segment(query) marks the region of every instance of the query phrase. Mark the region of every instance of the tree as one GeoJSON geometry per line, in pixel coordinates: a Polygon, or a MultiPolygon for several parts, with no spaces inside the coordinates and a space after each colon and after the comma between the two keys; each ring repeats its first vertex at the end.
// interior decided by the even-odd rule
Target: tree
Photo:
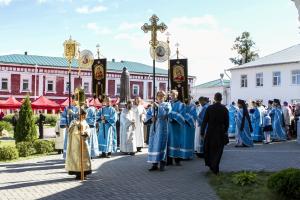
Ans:
{"type": "Polygon", "coordinates": [[[230,58],[230,61],[236,65],[241,65],[245,63],[247,63],[254,60],[258,57],[258,53],[255,53],[257,52],[252,49],[255,48],[255,43],[250,37],[250,33],[248,32],[243,32],[241,36],[239,36],[235,39],[234,44],[232,48],[232,50],[237,51],[237,52],[239,56],[234,58],[230,58]]]}
{"type": "Polygon", "coordinates": [[[24,141],[32,142],[36,140],[37,138],[37,132],[34,119],[30,101],[29,96],[27,96],[24,102],[21,107],[19,115],[19,118],[17,122],[16,129],[14,136],[16,143],[24,141]]]}

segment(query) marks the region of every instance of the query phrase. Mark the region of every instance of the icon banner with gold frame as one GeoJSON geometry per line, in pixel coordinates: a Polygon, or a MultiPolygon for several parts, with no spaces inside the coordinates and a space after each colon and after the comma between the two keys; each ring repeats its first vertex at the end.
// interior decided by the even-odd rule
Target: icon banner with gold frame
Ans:
{"type": "Polygon", "coordinates": [[[95,97],[100,97],[105,95],[106,93],[106,84],[107,66],[107,59],[95,59],[93,64],[92,67],[92,84],[93,95],[97,96],[95,97]]]}
{"type": "Polygon", "coordinates": [[[188,98],[189,91],[188,90],[188,60],[186,59],[171,59],[170,62],[170,75],[171,89],[173,90],[177,90],[179,94],[178,99],[183,102],[188,98]]]}

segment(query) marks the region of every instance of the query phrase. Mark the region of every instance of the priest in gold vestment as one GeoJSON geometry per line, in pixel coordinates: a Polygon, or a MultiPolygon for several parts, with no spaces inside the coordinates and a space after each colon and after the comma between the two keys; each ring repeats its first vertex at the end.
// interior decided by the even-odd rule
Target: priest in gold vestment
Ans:
{"type": "Polygon", "coordinates": [[[83,165],[82,163],[84,174],[84,178],[86,178],[86,174],[87,175],[91,173],[91,161],[88,148],[88,139],[90,135],[90,129],[85,119],[86,117],[86,111],[82,109],[80,111],[80,119],[78,120],[73,120],[70,125],[69,129],[68,140],[68,144],[66,160],[66,165],[65,167],[69,174],[72,175],[76,175],[76,179],[79,180],[81,176],[81,160],[80,137],[82,138],[83,142],[83,165]]]}

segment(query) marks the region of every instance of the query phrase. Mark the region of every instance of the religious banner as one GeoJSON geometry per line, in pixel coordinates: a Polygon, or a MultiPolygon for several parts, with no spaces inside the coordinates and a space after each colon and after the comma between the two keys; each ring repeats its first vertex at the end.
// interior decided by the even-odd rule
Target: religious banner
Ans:
{"type": "Polygon", "coordinates": [[[92,67],[92,85],[93,95],[101,99],[106,93],[106,78],[107,64],[107,60],[105,59],[95,59],[93,64],[92,67]]]}
{"type": "Polygon", "coordinates": [[[171,89],[173,90],[177,90],[179,94],[178,99],[183,102],[187,99],[188,99],[188,93],[189,95],[188,88],[188,60],[186,59],[174,59],[170,60],[170,75],[171,89]]]}

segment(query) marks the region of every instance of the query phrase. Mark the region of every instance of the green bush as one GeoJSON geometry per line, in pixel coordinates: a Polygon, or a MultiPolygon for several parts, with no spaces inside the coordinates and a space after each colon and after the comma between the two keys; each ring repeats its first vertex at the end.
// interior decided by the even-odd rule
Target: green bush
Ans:
{"type": "Polygon", "coordinates": [[[53,142],[46,140],[36,140],[33,145],[36,151],[36,153],[40,154],[44,154],[49,153],[54,151],[53,144],[52,144],[53,142]]]}
{"type": "Polygon", "coordinates": [[[19,153],[19,154],[21,157],[25,157],[35,154],[36,151],[35,150],[33,146],[33,143],[31,142],[20,142],[16,144],[16,148],[18,149],[19,153]]]}
{"type": "MultiPolygon", "coordinates": [[[[25,99],[24,103],[22,105],[19,114],[19,118],[16,127],[16,131],[14,134],[15,139],[17,143],[20,142],[24,141],[33,142],[37,139],[37,130],[36,128],[30,101],[29,97],[28,95],[25,99]]],[[[19,151],[20,155],[22,154],[19,151]]]]}
{"type": "Polygon", "coordinates": [[[9,146],[2,146],[4,147],[0,147],[0,159],[1,161],[12,160],[19,158],[19,154],[17,149],[15,147],[9,146]]]}
{"type": "Polygon", "coordinates": [[[5,129],[5,130],[9,131],[8,132],[13,130],[12,124],[8,122],[4,121],[0,121],[0,132],[5,129]]]}
{"type": "Polygon", "coordinates": [[[300,199],[300,169],[296,169],[291,168],[284,170],[283,170],[272,175],[270,177],[267,184],[268,188],[274,192],[286,198],[293,199],[300,199]]]}
{"type": "Polygon", "coordinates": [[[8,122],[12,124],[12,117],[15,115],[11,114],[7,114],[7,116],[6,114],[2,120],[6,122],[8,122]]]}
{"type": "Polygon", "coordinates": [[[53,115],[49,114],[48,115],[44,115],[46,116],[45,123],[46,124],[50,124],[50,126],[55,126],[58,119],[57,115],[53,115]]]}
{"type": "Polygon", "coordinates": [[[250,185],[254,183],[256,183],[257,179],[257,175],[255,173],[251,172],[239,172],[241,173],[234,174],[232,178],[233,183],[240,186],[250,185]]]}

